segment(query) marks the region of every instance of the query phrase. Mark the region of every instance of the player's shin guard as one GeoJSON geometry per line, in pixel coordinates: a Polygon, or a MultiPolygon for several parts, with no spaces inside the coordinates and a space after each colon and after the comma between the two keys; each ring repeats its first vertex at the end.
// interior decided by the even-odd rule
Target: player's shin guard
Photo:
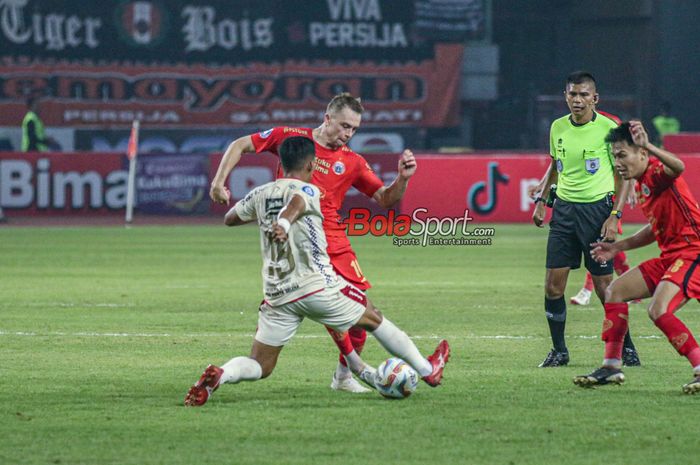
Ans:
{"type": "Polygon", "coordinates": [[[625,273],[630,268],[627,262],[627,258],[625,252],[620,252],[614,256],[613,261],[613,268],[617,275],[619,276],[625,273]]]}
{"type": "Polygon", "coordinates": [[[406,334],[384,316],[382,323],[371,333],[389,353],[404,360],[419,373],[421,377],[430,375],[432,372],[432,366],[428,360],[422,356],[413,342],[406,334]]]}
{"type": "Polygon", "coordinates": [[[655,325],[665,334],[669,341],[678,352],[681,355],[686,357],[694,368],[700,364],[700,348],[692,333],[686,325],[671,312],[667,312],[654,321],[655,325]]]}
{"type": "Polygon", "coordinates": [[[559,352],[567,352],[565,341],[566,306],[566,302],[563,296],[557,299],[549,299],[545,297],[545,312],[550,330],[550,332],[554,349],[559,352]]]}
{"type": "Polygon", "coordinates": [[[629,312],[627,303],[604,303],[605,315],[602,331],[602,339],[605,343],[605,359],[617,361],[621,363],[623,344],[628,328],[628,324],[629,312]]]}
{"type": "Polygon", "coordinates": [[[224,371],[220,380],[220,384],[229,383],[234,384],[243,381],[255,381],[261,378],[262,374],[262,368],[256,360],[248,357],[235,357],[221,367],[224,371]]]}
{"type": "Polygon", "coordinates": [[[360,355],[362,351],[367,338],[367,334],[365,330],[360,327],[354,326],[348,331],[352,345],[355,351],[360,355]]]}

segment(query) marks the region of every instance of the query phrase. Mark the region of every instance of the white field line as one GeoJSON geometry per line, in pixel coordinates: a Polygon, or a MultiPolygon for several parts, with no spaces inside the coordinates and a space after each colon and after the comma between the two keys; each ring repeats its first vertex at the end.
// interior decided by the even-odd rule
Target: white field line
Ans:
{"type": "MultiPolygon", "coordinates": [[[[156,338],[187,337],[217,337],[240,338],[251,338],[255,335],[252,333],[185,333],[181,334],[159,333],[138,333],[116,332],[66,332],[54,331],[46,332],[24,331],[14,331],[0,330],[0,336],[48,337],[84,337],[111,338],[109,337],[156,338]]],[[[471,334],[458,336],[454,335],[449,336],[429,335],[413,335],[410,339],[422,339],[435,340],[439,339],[458,340],[462,339],[481,340],[538,340],[549,339],[548,337],[542,336],[510,335],[478,335],[471,334]]],[[[295,335],[293,339],[325,339],[329,337],[328,335],[295,335]]],[[[635,339],[662,339],[661,335],[652,335],[644,336],[636,335],[635,339]]],[[[601,336],[577,335],[579,336],[569,336],[569,338],[581,339],[597,339],[601,336]]]]}

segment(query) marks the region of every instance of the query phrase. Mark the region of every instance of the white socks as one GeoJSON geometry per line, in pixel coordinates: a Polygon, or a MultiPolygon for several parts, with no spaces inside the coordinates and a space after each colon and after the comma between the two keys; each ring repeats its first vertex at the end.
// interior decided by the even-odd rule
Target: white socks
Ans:
{"type": "Polygon", "coordinates": [[[221,367],[224,371],[220,380],[220,384],[229,383],[234,384],[243,381],[254,381],[260,379],[262,375],[262,369],[259,363],[255,360],[248,357],[235,357],[221,367]]]}
{"type": "Polygon", "coordinates": [[[372,334],[388,352],[404,360],[422,376],[426,376],[432,374],[432,366],[420,353],[415,345],[408,336],[385,317],[382,322],[372,334]]]}

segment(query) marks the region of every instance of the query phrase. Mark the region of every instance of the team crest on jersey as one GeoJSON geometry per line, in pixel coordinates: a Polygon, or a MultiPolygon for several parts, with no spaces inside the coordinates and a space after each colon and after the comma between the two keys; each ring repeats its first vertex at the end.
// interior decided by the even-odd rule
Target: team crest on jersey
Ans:
{"type": "Polygon", "coordinates": [[[303,186],[302,189],[302,191],[312,197],[315,195],[313,188],[312,188],[309,186],[303,186]]]}
{"type": "Polygon", "coordinates": [[[340,175],[344,173],[346,169],[345,164],[341,161],[336,161],[333,165],[332,169],[335,174],[340,175]]]}
{"type": "Polygon", "coordinates": [[[650,189],[646,184],[642,183],[641,187],[641,191],[643,195],[643,196],[648,197],[652,194],[651,193],[650,189]]]}
{"type": "Polygon", "coordinates": [[[263,139],[265,139],[269,137],[273,131],[273,128],[266,130],[259,133],[259,136],[263,139]]]}
{"type": "Polygon", "coordinates": [[[558,172],[562,172],[563,170],[563,162],[559,159],[557,159],[556,162],[556,167],[558,172]]]}
{"type": "Polygon", "coordinates": [[[586,159],[585,162],[586,171],[590,173],[590,174],[594,174],[599,170],[600,166],[600,162],[599,158],[592,158],[590,159],[586,159]]]}

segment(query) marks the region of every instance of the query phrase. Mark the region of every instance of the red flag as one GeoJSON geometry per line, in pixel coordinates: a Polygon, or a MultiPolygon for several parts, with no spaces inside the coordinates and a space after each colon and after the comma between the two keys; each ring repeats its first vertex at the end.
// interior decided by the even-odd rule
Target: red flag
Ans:
{"type": "Polygon", "coordinates": [[[133,121],[131,132],[128,144],[127,152],[127,156],[130,160],[134,159],[137,155],[138,151],[139,124],[138,120],[133,121]]]}

